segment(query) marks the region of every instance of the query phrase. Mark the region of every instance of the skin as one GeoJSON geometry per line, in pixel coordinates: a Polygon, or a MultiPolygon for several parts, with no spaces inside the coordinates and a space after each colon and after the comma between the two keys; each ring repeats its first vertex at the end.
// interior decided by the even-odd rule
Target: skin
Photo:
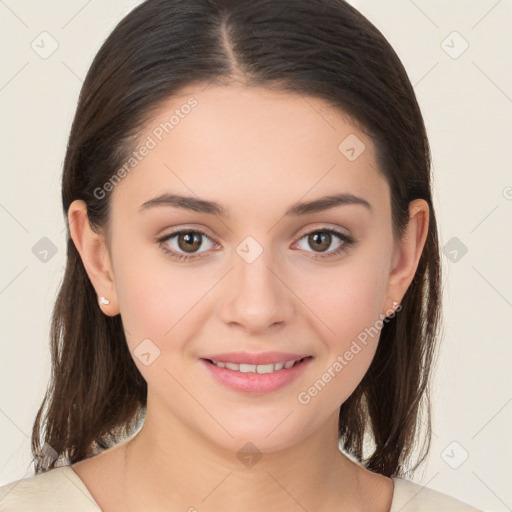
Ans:
{"type": "Polygon", "coordinates": [[[392,500],[393,481],[362,468],[337,450],[337,426],[339,408],[361,381],[376,351],[377,335],[307,404],[299,403],[297,395],[310,387],[348,349],[357,335],[393,311],[393,300],[400,302],[415,274],[428,231],[428,204],[422,200],[411,202],[409,226],[401,243],[395,246],[392,234],[389,186],[378,172],[373,143],[342,114],[319,99],[233,84],[192,87],[165,103],[148,124],[142,140],[192,95],[199,103],[112,191],[110,240],[89,228],[85,203],[74,201],[68,215],[72,237],[97,294],[110,298],[110,304],[100,306],[106,315],[121,314],[129,349],[148,386],[147,418],[139,434],[101,454],[72,465],[104,511],[162,510],[239,511],[317,510],[388,511],[392,500]],[[275,350],[314,356],[300,376],[279,390],[254,396],[227,388],[212,378],[198,359],[201,355],[238,351],[257,353],[275,350]],[[165,191],[217,201],[230,210],[231,218],[164,206],[138,211],[143,203],[165,191]],[[283,216],[286,209],[296,203],[347,191],[370,202],[371,211],[360,205],[344,205],[302,216],[283,216]],[[182,229],[206,231],[193,261],[176,261],[163,251],[162,245],[188,255],[175,237],[162,244],[156,238],[182,229]],[[309,244],[307,234],[328,227],[353,237],[356,241],[339,255],[321,260],[314,257],[334,252],[343,242],[334,235],[324,248],[309,244]],[[365,150],[352,162],[337,147],[351,133],[365,143],[365,150]],[[147,367],[133,352],[143,339],[151,339],[161,354],[147,367]],[[264,251],[250,264],[235,251],[247,236],[253,237],[264,251]],[[262,457],[250,467],[241,462],[236,453],[249,441],[256,446],[262,457]]]}

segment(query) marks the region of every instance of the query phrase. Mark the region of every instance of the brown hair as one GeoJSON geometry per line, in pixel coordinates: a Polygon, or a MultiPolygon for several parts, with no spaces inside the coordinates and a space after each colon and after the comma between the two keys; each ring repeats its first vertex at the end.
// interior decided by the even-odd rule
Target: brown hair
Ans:
{"type": "MultiPolygon", "coordinates": [[[[440,291],[441,273],[436,221],[431,197],[430,152],[423,120],[413,89],[400,60],[380,31],[354,8],[342,0],[146,0],[124,18],[105,41],[91,65],[81,91],[65,157],[62,184],[62,198],[65,217],[73,199],[85,200],[90,224],[94,230],[108,229],[109,195],[99,198],[95,192],[120,168],[133,149],[134,140],[156,109],[181,89],[195,83],[228,83],[234,80],[250,86],[258,86],[321,98],[349,116],[353,123],[370,136],[376,147],[379,170],[390,186],[393,231],[396,242],[402,235],[409,219],[408,204],[419,197],[430,206],[428,234],[415,276],[403,298],[401,311],[383,325],[377,352],[363,380],[340,408],[339,423],[340,446],[372,470],[387,476],[402,476],[419,466],[429,451],[431,432],[429,385],[440,320],[440,291]],[[421,423],[426,429],[417,464],[410,469],[421,423]],[[365,455],[367,436],[373,440],[372,453],[365,455]]],[[[120,315],[108,317],[98,307],[96,295],[67,228],[67,266],[53,312],[51,331],[52,374],[48,389],[33,425],[32,446],[37,474],[64,463],[75,463],[115,444],[139,427],[145,415],[147,385],[129,354],[120,315]],[[60,458],[48,457],[49,446],[60,458]]]]}

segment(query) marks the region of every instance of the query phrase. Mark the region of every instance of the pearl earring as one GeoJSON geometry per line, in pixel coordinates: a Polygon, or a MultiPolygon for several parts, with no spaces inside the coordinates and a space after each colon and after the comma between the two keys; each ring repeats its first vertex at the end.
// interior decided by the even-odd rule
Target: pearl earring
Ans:
{"type": "Polygon", "coordinates": [[[111,301],[107,298],[102,296],[100,297],[99,298],[99,304],[108,305],[110,302],[111,301]]]}
{"type": "Polygon", "coordinates": [[[399,303],[397,301],[393,300],[393,308],[397,308],[399,305],[399,303]]]}

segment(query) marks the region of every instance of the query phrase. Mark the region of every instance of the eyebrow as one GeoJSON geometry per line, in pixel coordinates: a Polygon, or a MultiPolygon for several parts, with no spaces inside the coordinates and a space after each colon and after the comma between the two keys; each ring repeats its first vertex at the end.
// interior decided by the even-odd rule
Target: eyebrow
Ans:
{"type": "MultiPolygon", "coordinates": [[[[169,206],[187,210],[230,218],[231,214],[229,210],[217,202],[205,200],[189,196],[184,196],[177,194],[164,193],[143,203],[139,209],[140,212],[159,206],[169,206]]],[[[371,212],[372,208],[369,202],[362,198],[349,193],[338,194],[325,196],[308,202],[296,203],[287,209],[284,216],[301,216],[324,211],[342,205],[362,205],[371,212]]]]}

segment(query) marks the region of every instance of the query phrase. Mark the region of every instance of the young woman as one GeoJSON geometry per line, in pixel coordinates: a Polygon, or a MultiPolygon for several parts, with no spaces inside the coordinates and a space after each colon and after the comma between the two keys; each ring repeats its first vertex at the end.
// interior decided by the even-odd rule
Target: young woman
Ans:
{"type": "Polygon", "coordinates": [[[440,319],[440,257],[430,183],[430,153],[423,121],[413,90],[401,62],[379,30],[343,0],[147,0],[122,20],[101,48],[84,82],[65,157],[62,194],[69,235],[66,272],[55,307],[52,328],[52,381],[35,421],[32,440],[37,474],[2,487],[0,510],[151,511],[468,511],[477,509],[404,478],[426,458],[430,436],[428,387],[440,319]]]}

